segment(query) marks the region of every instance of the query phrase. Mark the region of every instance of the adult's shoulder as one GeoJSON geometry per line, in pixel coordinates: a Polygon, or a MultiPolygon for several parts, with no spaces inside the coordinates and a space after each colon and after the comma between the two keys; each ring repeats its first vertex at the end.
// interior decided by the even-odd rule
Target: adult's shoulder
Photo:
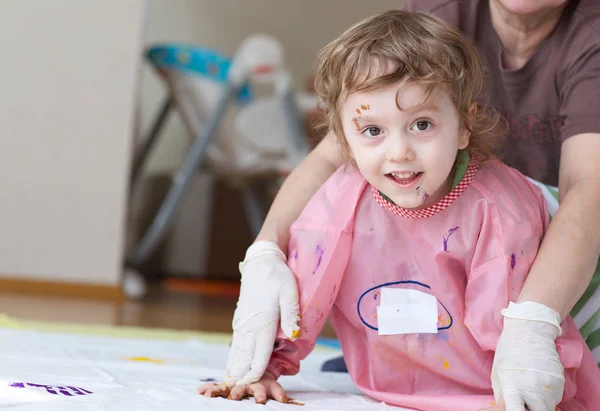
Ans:
{"type": "Polygon", "coordinates": [[[579,58],[579,54],[585,53],[592,48],[596,48],[600,46],[600,1],[596,0],[571,0],[569,3],[553,36],[554,39],[563,46],[565,51],[571,51],[573,58],[579,58]]]}
{"type": "Polygon", "coordinates": [[[476,26],[476,23],[481,14],[482,8],[488,7],[485,3],[489,0],[407,0],[404,4],[404,9],[408,11],[430,13],[444,20],[468,36],[471,35],[472,28],[476,26]]]}

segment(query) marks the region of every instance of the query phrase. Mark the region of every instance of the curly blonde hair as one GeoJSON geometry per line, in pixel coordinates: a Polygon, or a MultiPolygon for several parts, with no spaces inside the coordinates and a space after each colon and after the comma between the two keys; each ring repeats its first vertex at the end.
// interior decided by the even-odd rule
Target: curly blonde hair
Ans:
{"type": "Polygon", "coordinates": [[[335,136],[346,161],[350,159],[349,148],[345,139],[340,116],[340,105],[353,92],[372,90],[401,80],[418,82],[427,86],[425,100],[436,86],[445,85],[461,118],[461,123],[471,134],[468,150],[480,162],[493,158],[497,149],[501,146],[504,129],[498,112],[486,104],[484,92],[485,76],[484,62],[475,45],[448,24],[432,15],[395,10],[381,13],[365,19],[346,30],[341,36],[321,49],[317,57],[317,69],[315,79],[315,89],[320,99],[320,109],[324,111],[320,126],[335,136]],[[393,67],[385,74],[380,74],[376,67],[393,67]]]}

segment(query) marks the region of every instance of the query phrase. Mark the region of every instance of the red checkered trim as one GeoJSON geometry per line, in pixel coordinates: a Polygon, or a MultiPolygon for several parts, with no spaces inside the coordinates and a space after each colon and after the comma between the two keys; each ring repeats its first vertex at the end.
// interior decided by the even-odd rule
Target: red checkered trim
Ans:
{"type": "Polygon", "coordinates": [[[463,193],[473,180],[480,165],[476,162],[472,162],[469,166],[463,178],[456,186],[456,187],[437,203],[423,209],[410,209],[402,208],[384,199],[376,188],[371,186],[373,196],[379,205],[397,215],[408,218],[425,218],[434,216],[448,207],[463,193]]]}

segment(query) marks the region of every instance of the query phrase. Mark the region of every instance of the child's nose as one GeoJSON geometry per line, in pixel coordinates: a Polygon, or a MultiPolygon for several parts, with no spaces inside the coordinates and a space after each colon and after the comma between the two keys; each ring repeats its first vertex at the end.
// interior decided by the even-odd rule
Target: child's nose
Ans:
{"type": "Polygon", "coordinates": [[[398,136],[393,138],[388,149],[386,154],[386,158],[388,161],[397,162],[412,160],[414,159],[414,152],[409,140],[409,139],[403,136],[398,136]]]}

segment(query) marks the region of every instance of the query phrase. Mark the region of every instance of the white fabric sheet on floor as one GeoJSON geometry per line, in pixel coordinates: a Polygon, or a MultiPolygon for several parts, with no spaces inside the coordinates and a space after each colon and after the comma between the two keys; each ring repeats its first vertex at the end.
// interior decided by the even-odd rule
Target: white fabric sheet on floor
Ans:
{"type": "MultiPolygon", "coordinates": [[[[228,348],[226,344],[206,343],[196,339],[180,341],[106,337],[12,329],[0,329],[0,409],[19,411],[124,410],[162,410],[177,411],[262,409],[267,410],[294,410],[298,405],[284,405],[271,400],[265,405],[256,405],[253,399],[236,402],[218,398],[206,398],[195,394],[196,388],[207,381],[219,381],[224,377],[228,348]]],[[[302,364],[300,375],[290,377],[282,377],[280,381],[290,397],[305,404],[301,410],[399,410],[361,395],[347,374],[319,372],[324,361],[340,355],[339,351],[328,349],[316,349],[302,364]]]]}

